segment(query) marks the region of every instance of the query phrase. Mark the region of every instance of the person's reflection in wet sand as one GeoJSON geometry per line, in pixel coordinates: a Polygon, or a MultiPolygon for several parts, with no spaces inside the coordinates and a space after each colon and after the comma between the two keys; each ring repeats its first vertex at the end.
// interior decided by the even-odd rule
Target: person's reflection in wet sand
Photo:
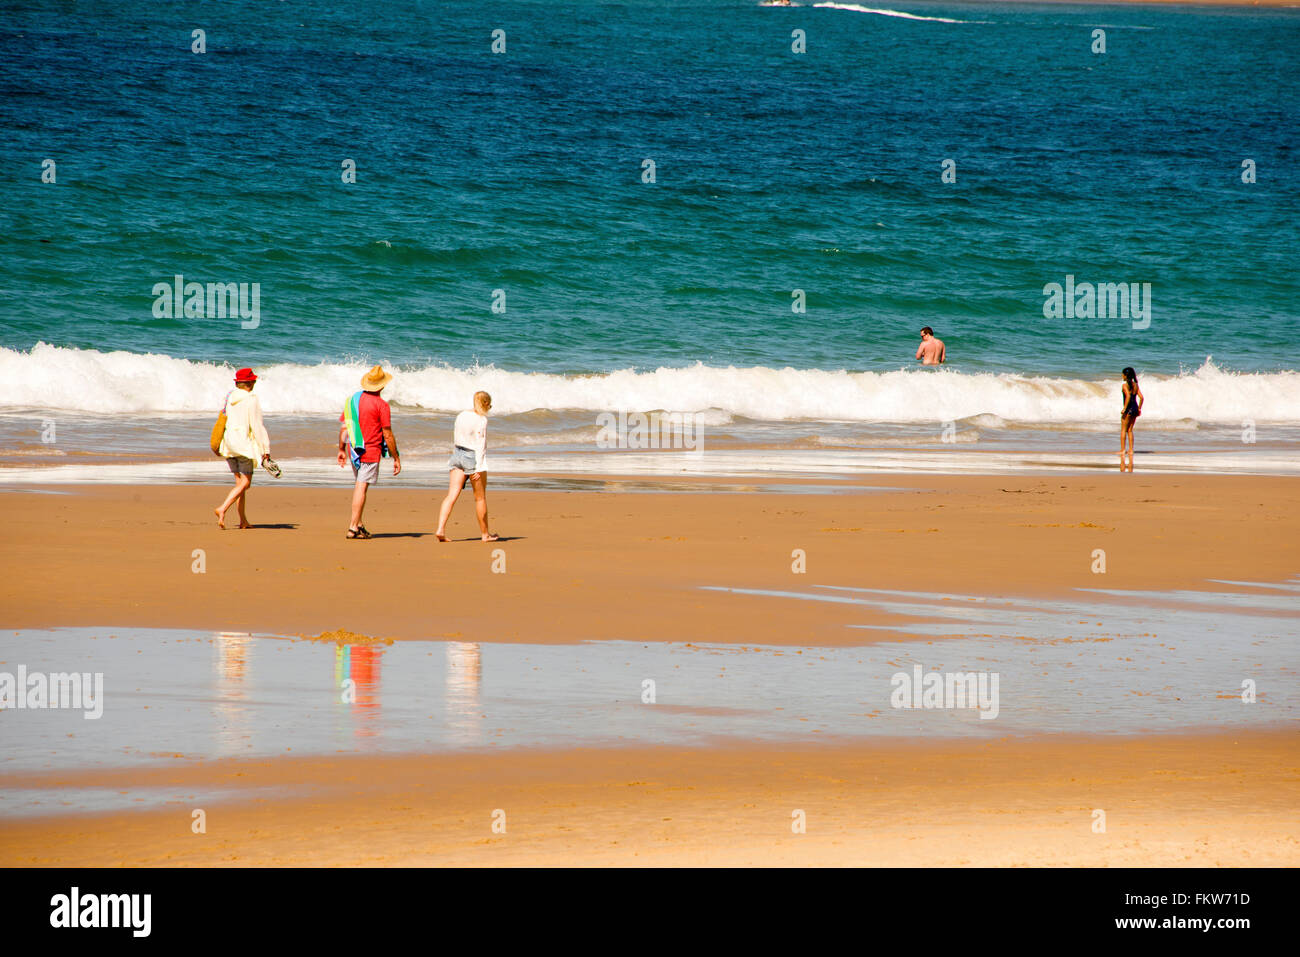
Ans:
{"type": "Polygon", "coordinates": [[[355,737],[369,737],[378,735],[380,662],[383,651],[382,647],[366,644],[336,645],[335,666],[335,685],[339,692],[339,699],[348,709],[354,718],[360,719],[353,724],[355,737]]]}
{"type": "Polygon", "coordinates": [[[478,643],[448,642],[447,647],[446,702],[449,736],[455,743],[472,743],[479,738],[481,716],[479,706],[481,679],[481,651],[478,643]]]}
{"type": "Polygon", "coordinates": [[[214,716],[216,720],[216,751],[218,755],[229,755],[248,750],[251,746],[248,720],[249,714],[245,684],[249,646],[252,639],[250,634],[218,632],[214,637],[215,659],[215,691],[214,716]]]}

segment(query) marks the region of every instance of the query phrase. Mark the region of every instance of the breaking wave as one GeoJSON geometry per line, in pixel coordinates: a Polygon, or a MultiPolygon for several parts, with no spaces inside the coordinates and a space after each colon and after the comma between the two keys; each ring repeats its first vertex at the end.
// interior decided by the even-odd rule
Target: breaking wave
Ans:
{"type": "MultiPolygon", "coordinates": [[[[765,421],[826,421],[901,423],[969,420],[977,427],[1116,421],[1120,407],[1119,377],[1102,381],[1003,373],[913,369],[884,372],[859,372],[757,367],[695,366],[573,375],[508,371],[489,366],[462,368],[440,365],[398,367],[385,396],[398,406],[433,412],[454,412],[466,407],[475,390],[491,392],[496,415],[562,411],[603,410],[708,412],[709,424],[726,424],[733,416],[765,421]]],[[[216,414],[235,371],[230,366],[159,355],[63,348],[41,343],[26,352],[0,348],[0,411],[42,409],[94,414],[155,413],[216,414]]],[[[1143,421],[1235,424],[1246,421],[1300,424],[1300,372],[1241,373],[1218,368],[1209,357],[1198,369],[1174,376],[1144,375],[1140,379],[1146,402],[1143,421]]],[[[259,394],[267,414],[335,414],[369,365],[360,363],[284,364],[257,366],[259,394]]]]}

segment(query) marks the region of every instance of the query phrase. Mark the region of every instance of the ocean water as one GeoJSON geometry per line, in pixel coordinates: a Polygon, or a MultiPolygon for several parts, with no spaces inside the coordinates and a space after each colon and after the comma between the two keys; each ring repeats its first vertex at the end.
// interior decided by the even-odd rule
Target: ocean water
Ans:
{"type": "Polygon", "coordinates": [[[744,0],[537,0],[356,4],[232,2],[200,6],[123,1],[111,5],[0,2],[0,466],[21,469],[106,455],[143,460],[203,459],[208,427],[236,366],[255,366],[276,449],[306,457],[333,440],[330,419],[373,361],[398,369],[388,396],[431,456],[445,448],[448,418],[480,387],[495,395],[494,444],[525,469],[531,449],[590,450],[600,410],[704,412],[714,448],[938,448],[955,469],[977,449],[1082,450],[1109,465],[1119,409],[1119,369],[1135,366],[1147,398],[1138,447],[1293,458],[1300,446],[1300,189],[1300,11],[982,3],[808,4],[771,8],[744,0]],[[1045,285],[1136,282],[1146,315],[1045,318],[1045,285]],[[246,315],[166,314],[154,286],[185,282],[247,284],[246,315]],[[920,371],[913,358],[922,324],[946,340],[950,367],[920,371]],[[207,52],[192,53],[193,30],[203,29],[207,52]]]}

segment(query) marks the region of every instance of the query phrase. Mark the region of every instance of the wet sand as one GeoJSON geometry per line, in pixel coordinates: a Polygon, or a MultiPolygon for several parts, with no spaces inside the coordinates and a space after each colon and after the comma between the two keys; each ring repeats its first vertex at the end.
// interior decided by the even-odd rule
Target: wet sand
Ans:
{"type": "Polygon", "coordinates": [[[1204,589],[1208,580],[1283,581],[1300,571],[1300,479],[1258,476],[1111,475],[872,477],[870,484],[889,488],[829,495],[744,493],[646,494],[489,491],[493,527],[505,538],[494,546],[479,542],[470,501],[457,502],[446,545],[432,536],[441,490],[404,488],[389,477],[372,493],[364,521],[376,537],[369,541],[345,540],[349,491],[277,487],[260,474],[249,499],[254,530],[217,529],[211,512],[226,488],[79,486],[0,492],[0,606],[6,627],[167,627],[312,636],[341,629],[374,637],[551,643],[582,640],[695,641],[780,645],[864,644],[896,635],[845,626],[886,622],[884,613],[859,607],[764,601],[704,587],[774,589],[818,585],[1029,596],[1066,594],[1077,588],[1204,589]],[[1093,574],[1096,549],[1105,551],[1106,573],[1093,574]],[[796,549],[804,552],[806,573],[795,573],[796,549]],[[201,550],[205,572],[195,573],[195,549],[201,550]]]}
{"type": "Polygon", "coordinates": [[[517,751],[488,755],[282,759],[60,776],[60,783],[126,788],[170,784],[194,788],[194,807],[206,810],[206,834],[191,833],[191,809],[0,822],[0,866],[516,865],[1219,866],[1295,866],[1300,860],[1300,752],[1295,734],[1260,733],[1207,737],[1095,738],[1069,736],[963,745],[908,741],[842,747],[517,751]],[[207,801],[204,790],[270,788],[286,796],[279,800],[207,801]],[[791,832],[796,810],[805,813],[806,834],[791,832]],[[505,834],[491,830],[495,811],[504,811],[505,834]],[[1095,810],[1105,811],[1105,833],[1094,832],[1095,810]]]}

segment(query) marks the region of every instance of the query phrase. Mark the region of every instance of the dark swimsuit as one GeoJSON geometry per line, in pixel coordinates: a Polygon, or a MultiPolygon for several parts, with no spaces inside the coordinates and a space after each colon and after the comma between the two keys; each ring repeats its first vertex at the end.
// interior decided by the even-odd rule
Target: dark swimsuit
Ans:
{"type": "Polygon", "coordinates": [[[1130,395],[1121,415],[1122,418],[1136,418],[1141,414],[1137,399],[1137,391],[1135,388],[1130,395]]]}

